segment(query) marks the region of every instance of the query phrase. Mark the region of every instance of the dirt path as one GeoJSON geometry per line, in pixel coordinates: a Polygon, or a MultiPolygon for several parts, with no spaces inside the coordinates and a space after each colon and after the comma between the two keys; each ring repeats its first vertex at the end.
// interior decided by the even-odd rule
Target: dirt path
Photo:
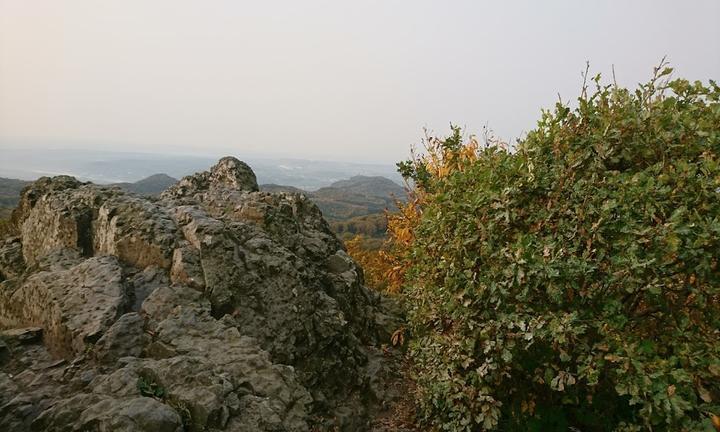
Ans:
{"type": "Polygon", "coordinates": [[[376,414],[371,425],[371,431],[376,432],[425,432],[426,429],[421,428],[415,424],[415,406],[414,402],[415,392],[415,384],[411,378],[411,364],[405,353],[400,350],[394,349],[390,349],[387,353],[392,359],[396,366],[396,377],[387,383],[387,393],[391,396],[384,409],[376,414]]]}

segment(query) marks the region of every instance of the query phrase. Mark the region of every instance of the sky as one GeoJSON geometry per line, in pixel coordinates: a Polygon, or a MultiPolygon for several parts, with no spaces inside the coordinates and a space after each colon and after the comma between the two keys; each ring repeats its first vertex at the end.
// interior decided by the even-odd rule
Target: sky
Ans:
{"type": "Polygon", "coordinates": [[[613,65],[619,85],[632,86],[648,79],[662,57],[667,56],[678,76],[693,80],[720,79],[720,0],[632,0],[462,1],[386,0],[345,1],[135,0],[0,0],[0,156],[2,148],[61,149],[65,148],[183,154],[276,156],[326,160],[391,163],[408,157],[411,146],[419,144],[425,127],[438,136],[448,133],[450,123],[464,126],[469,133],[481,134],[485,125],[511,143],[533,128],[543,107],[552,107],[559,96],[568,101],[579,95],[586,60],[594,72],[610,77],[613,65]]]}

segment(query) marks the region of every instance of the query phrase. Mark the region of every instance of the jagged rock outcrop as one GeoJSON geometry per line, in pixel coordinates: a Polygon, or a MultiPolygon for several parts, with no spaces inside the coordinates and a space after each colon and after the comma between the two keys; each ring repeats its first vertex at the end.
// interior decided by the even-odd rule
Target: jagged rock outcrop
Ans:
{"type": "Polygon", "coordinates": [[[254,173],[245,163],[227,156],[209,171],[184,178],[156,199],[139,197],[66,177],[44,178],[26,187],[12,220],[21,236],[0,242],[0,330],[34,327],[42,339],[16,343],[0,338],[0,430],[105,431],[252,431],[367,430],[369,413],[382,397],[383,356],[377,347],[398,322],[378,294],[365,289],[361,271],[331,232],[317,207],[301,194],[259,192],[254,173]]]}

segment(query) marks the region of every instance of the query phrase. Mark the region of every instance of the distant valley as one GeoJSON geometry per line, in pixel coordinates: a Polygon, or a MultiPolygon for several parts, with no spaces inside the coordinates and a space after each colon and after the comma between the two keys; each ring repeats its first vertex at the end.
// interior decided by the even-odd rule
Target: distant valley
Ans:
{"type": "MultiPolygon", "coordinates": [[[[11,147],[12,143],[0,143],[3,152],[0,161],[0,177],[31,180],[44,176],[51,176],[63,174],[70,175],[82,181],[91,181],[98,184],[132,183],[159,173],[164,173],[173,178],[180,178],[205,169],[216,162],[217,156],[207,156],[76,150],[50,150],[34,151],[11,147]]],[[[259,184],[287,185],[307,191],[313,191],[356,175],[385,177],[398,183],[403,182],[393,164],[376,164],[284,158],[270,158],[238,155],[239,158],[249,164],[256,175],[259,184]]]]}

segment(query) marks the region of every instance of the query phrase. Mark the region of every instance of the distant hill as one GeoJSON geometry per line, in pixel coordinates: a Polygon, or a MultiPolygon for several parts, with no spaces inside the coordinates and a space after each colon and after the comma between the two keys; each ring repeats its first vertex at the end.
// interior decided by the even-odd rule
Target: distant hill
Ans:
{"type": "Polygon", "coordinates": [[[117,186],[127,191],[142,195],[146,195],[150,196],[159,194],[170,186],[176,183],[178,180],[166,174],[162,174],[153,175],[133,183],[119,183],[111,184],[111,186],[117,186]]]}
{"type": "Polygon", "coordinates": [[[21,180],[5,178],[0,177],[0,207],[8,207],[12,208],[16,206],[19,200],[19,196],[22,189],[31,182],[21,180]]]}
{"type": "Polygon", "coordinates": [[[360,216],[382,213],[387,209],[396,210],[395,199],[405,200],[405,191],[403,187],[391,180],[381,176],[355,176],[347,180],[338,181],[327,187],[321,188],[309,195],[322,211],[324,216],[331,222],[343,221],[360,216]]]}
{"type": "Polygon", "coordinates": [[[387,225],[384,213],[386,209],[396,210],[395,200],[405,201],[406,195],[405,189],[397,183],[385,177],[379,176],[366,176],[358,175],[345,180],[336,181],[329,186],[321,188],[315,191],[305,191],[296,187],[274,184],[265,184],[260,186],[261,191],[276,192],[305,193],[319,207],[335,232],[342,237],[346,237],[361,234],[371,237],[380,237],[384,235],[387,225]]]}
{"type": "Polygon", "coordinates": [[[326,191],[334,189],[341,190],[345,193],[381,197],[396,196],[401,197],[405,195],[405,189],[395,182],[385,177],[379,176],[368,176],[359,175],[349,178],[351,179],[337,181],[333,183],[328,187],[322,188],[316,191],[315,195],[322,194],[326,191]]]}

